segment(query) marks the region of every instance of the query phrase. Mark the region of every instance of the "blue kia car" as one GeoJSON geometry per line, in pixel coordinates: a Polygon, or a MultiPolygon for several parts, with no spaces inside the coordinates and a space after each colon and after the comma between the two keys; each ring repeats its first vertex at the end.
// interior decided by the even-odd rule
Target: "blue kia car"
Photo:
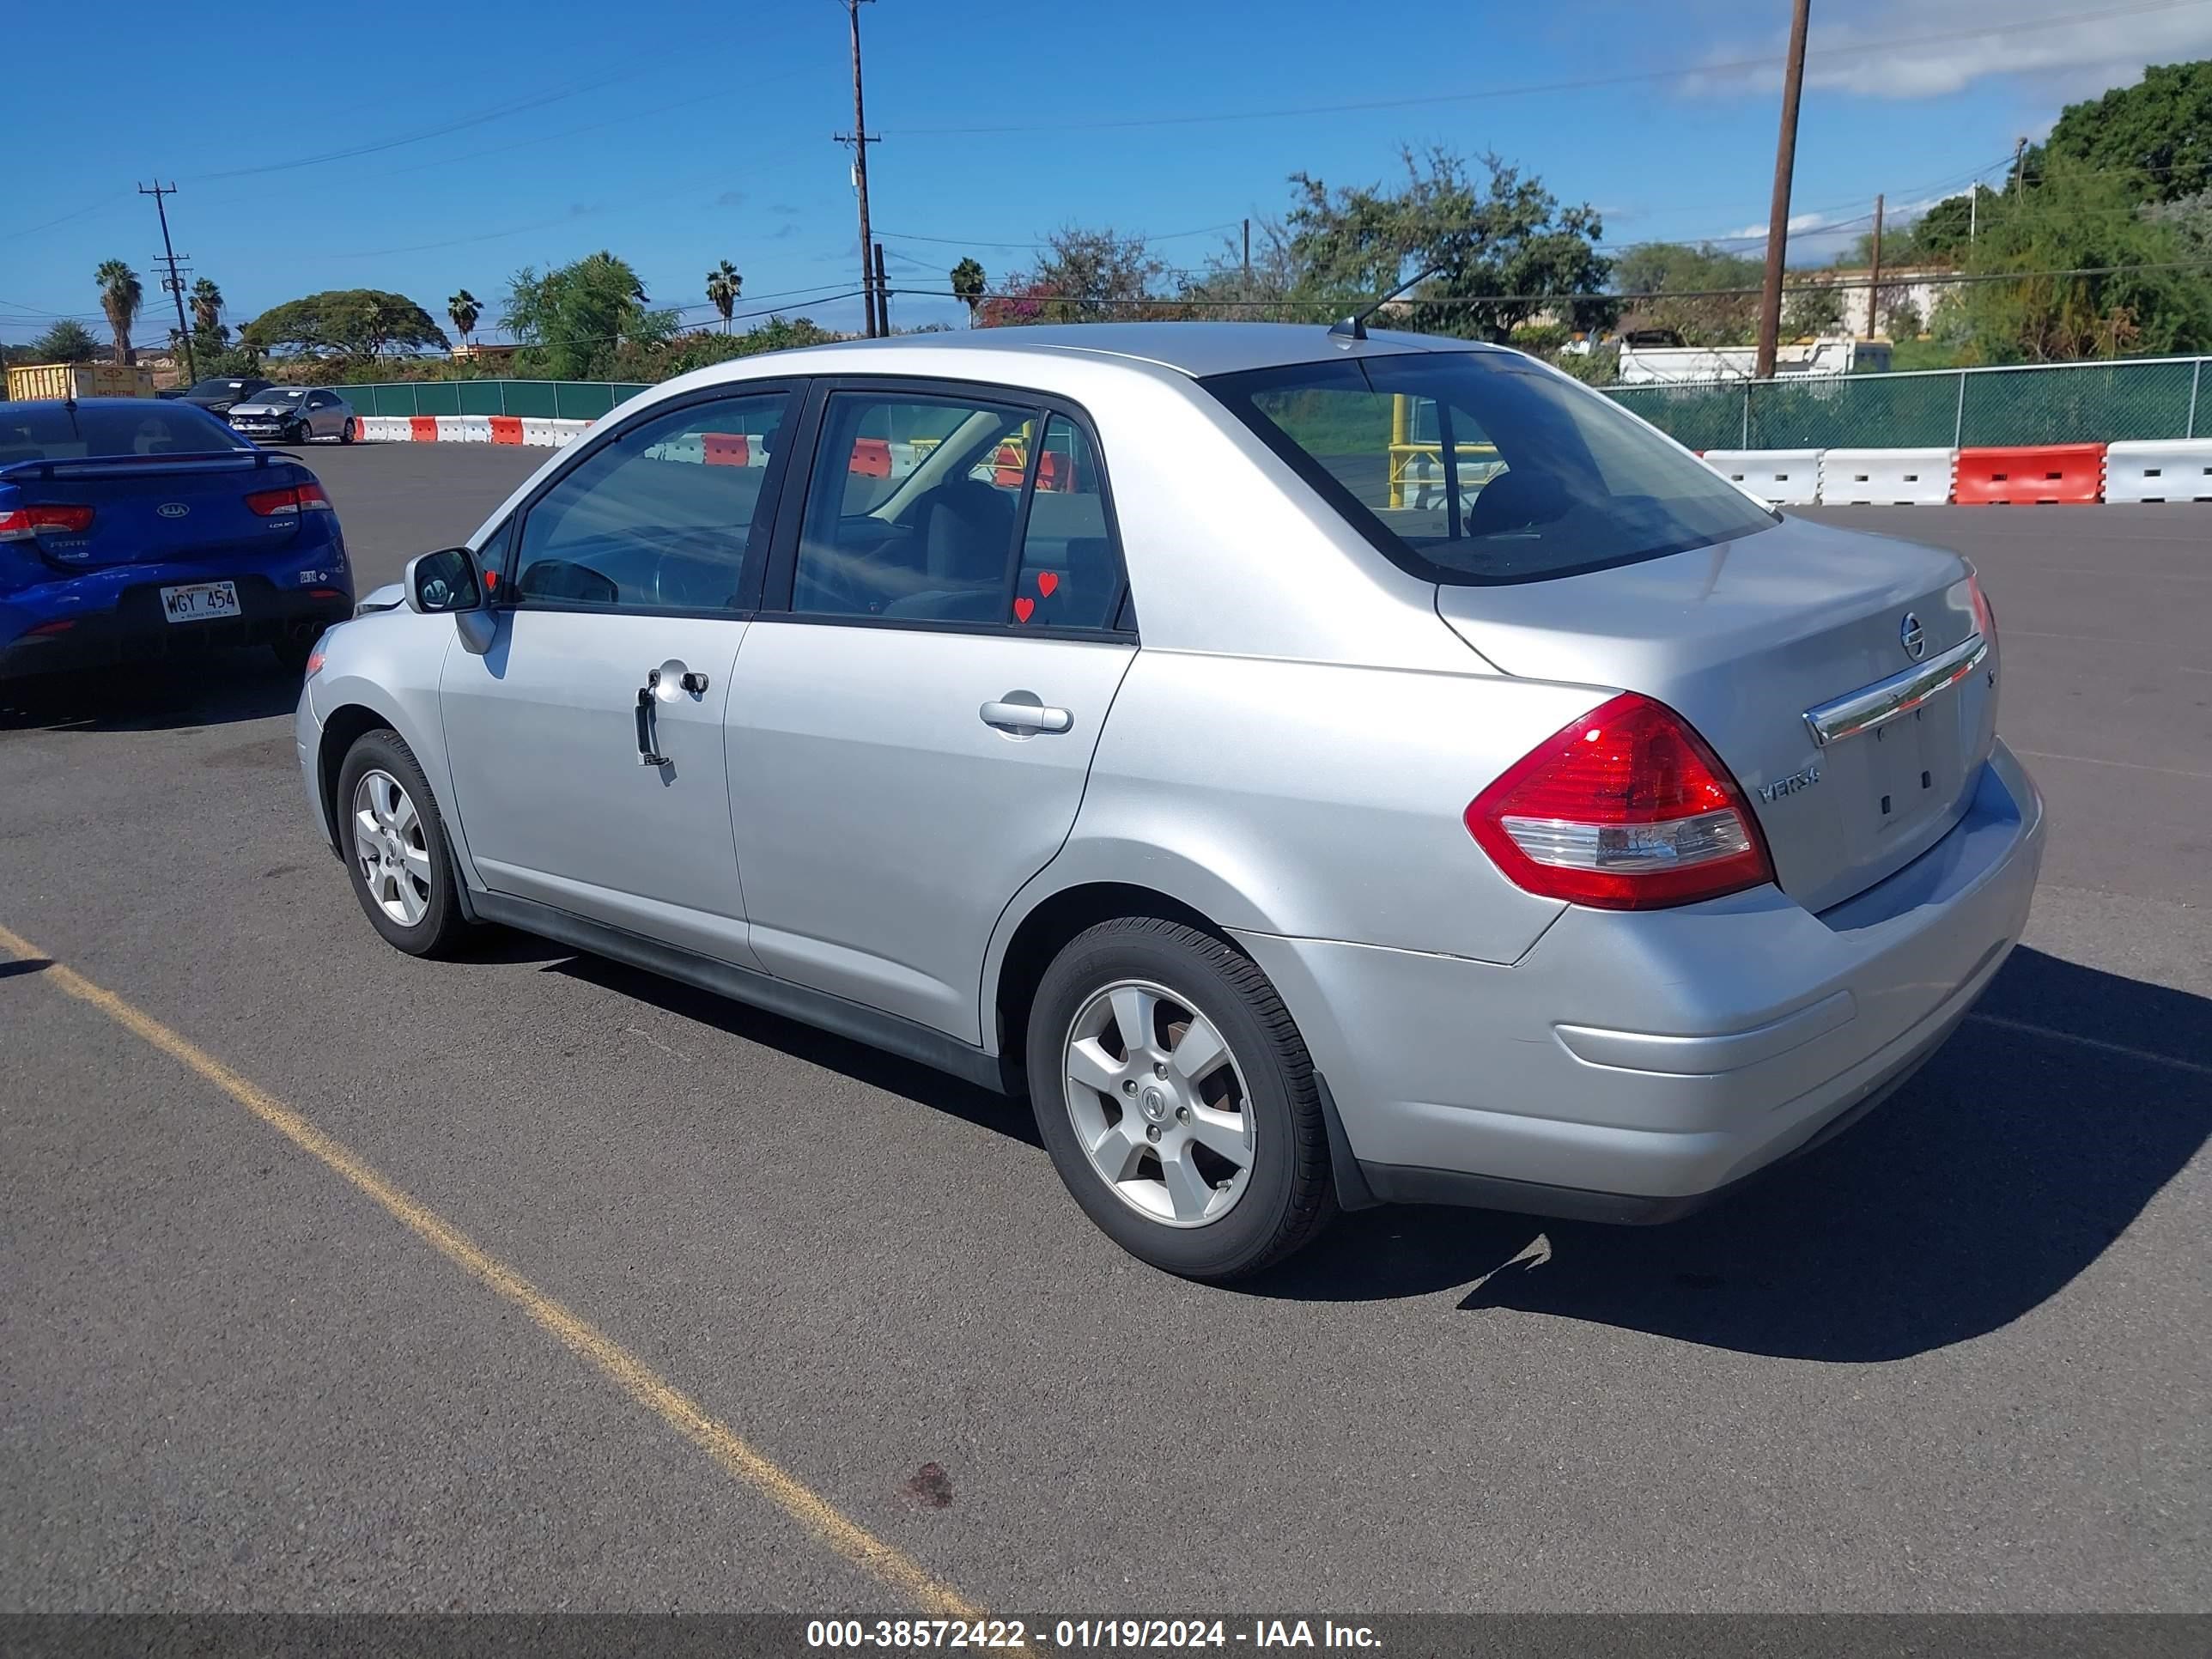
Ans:
{"type": "Polygon", "coordinates": [[[260,448],[203,410],[179,400],[118,398],[0,403],[0,679],[265,643],[286,667],[301,672],[322,630],[352,614],[354,582],[336,514],[314,474],[287,454],[260,448]]]}

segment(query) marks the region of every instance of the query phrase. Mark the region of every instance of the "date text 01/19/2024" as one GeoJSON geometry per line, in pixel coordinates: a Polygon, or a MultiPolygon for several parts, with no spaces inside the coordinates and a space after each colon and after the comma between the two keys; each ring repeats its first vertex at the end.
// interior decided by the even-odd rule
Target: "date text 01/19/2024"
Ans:
{"type": "Polygon", "coordinates": [[[1241,1646],[1261,1649],[1380,1647],[1380,1639],[1370,1626],[1324,1620],[1255,1619],[1236,1626],[1223,1619],[1120,1619],[1036,1620],[988,1619],[969,1620],[933,1619],[810,1620],[805,1633],[807,1647],[818,1650],[936,1648],[1106,1650],[1178,1650],[1241,1646]]]}

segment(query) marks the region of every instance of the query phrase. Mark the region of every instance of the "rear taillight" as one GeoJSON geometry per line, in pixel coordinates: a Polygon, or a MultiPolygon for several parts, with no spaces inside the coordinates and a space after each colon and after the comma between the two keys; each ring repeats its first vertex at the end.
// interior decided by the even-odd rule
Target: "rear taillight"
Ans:
{"type": "Polygon", "coordinates": [[[80,534],[88,530],[94,520],[94,508],[86,505],[34,504],[0,513],[0,540],[28,541],[43,532],[51,532],[80,534]]]}
{"type": "Polygon", "coordinates": [[[1975,576],[1969,579],[1969,589],[1977,629],[1985,641],[1993,646],[1997,639],[1993,605],[1975,576]]]}
{"type": "Polygon", "coordinates": [[[1645,697],[1628,693],[1615,698],[1548,738],[1505,772],[1468,805],[1463,818],[1469,832],[1509,878],[1528,891],[1598,908],[1640,909],[1678,905],[1714,897],[1773,880],[1771,865],[1759,830],[1741,789],[1709,744],[1675,712],[1645,697]]]}
{"type": "Polygon", "coordinates": [[[303,511],[331,511],[331,505],[319,483],[311,481],[299,485],[251,493],[245,497],[246,503],[252,511],[261,516],[293,515],[303,511]]]}

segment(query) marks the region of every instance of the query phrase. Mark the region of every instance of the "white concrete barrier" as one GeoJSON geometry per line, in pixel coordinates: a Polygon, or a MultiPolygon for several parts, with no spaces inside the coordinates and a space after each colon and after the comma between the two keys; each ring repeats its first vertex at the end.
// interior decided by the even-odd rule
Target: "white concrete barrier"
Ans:
{"type": "Polygon", "coordinates": [[[365,441],[375,442],[404,442],[410,441],[411,434],[409,419],[404,416],[370,416],[361,418],[359,436],[365,441]]]}
{"type": "Polygon", "coordinates": [[[436,441],[442,442],[457,442],[464,441],[464,417],[458,416],[434,416],[436,441]]]}
{"type": "Polygon", "coordinates": [[[2106,447],[2104,499],[2107,503],[2212,501],[2212,439],[2114,441],[2106,447]]]}
{"type": "Polygon", "coordinates": [[[544,423],[553,430],[551,441],[555,447],[565,447],[588,430],[594,422],[586,420],[554,419],[544,423]]]}
{"type": "Polygon", "coordinates": [[[1944,504],[1951,500],[1957,452],[1948,448],[1826,449],[1820,454],[1820,500],[1824,504],[1944,504]]]}
{"type": "Polygon", "coordinates": [[[1821,451],[1817,449],[1711,451],[1705,452],[1705,460],[1731,480],[1771,505],[1811,504],[1820,500],[1821,451]]]}
{"type": "Polygon", "coordinates": [[[492,440],[490,417],[487,416],[465,416],[459,417],[462,441],[468,442],[489,443],[492,440]]]}

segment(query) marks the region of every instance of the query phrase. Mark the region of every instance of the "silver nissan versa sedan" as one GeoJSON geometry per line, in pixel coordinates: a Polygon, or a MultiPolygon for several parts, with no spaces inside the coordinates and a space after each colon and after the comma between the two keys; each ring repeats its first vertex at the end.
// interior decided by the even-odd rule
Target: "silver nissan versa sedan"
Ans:
{"type": "Polygon", "coordinates": [[[1027,1097],[1075,1200],[1129,1252],[1176,1273],[1226,1279],[1284,1257],[1344,1207],[1444,1201],[1612,1221],[1665,1220],[1834,1133],[1897,1089],[1954,1030],[2021,937],[2042,850],[2041,800],[1994,730],[2000,662],[1992,613],[1970,566],[1954,554],[1779,517],[1617,405],[1520,353],[1454,340],[1288,326],[1188,324],[1009,330],[843,344],[748,359],[683,376],[619,407],[518,489],[465,546],[428,554],[321,641],[299,703],[296,744],[308,799],[374,928],[418,956],[462,949],[471,923],[499,922],[684,980],[1027,1097]]]}

